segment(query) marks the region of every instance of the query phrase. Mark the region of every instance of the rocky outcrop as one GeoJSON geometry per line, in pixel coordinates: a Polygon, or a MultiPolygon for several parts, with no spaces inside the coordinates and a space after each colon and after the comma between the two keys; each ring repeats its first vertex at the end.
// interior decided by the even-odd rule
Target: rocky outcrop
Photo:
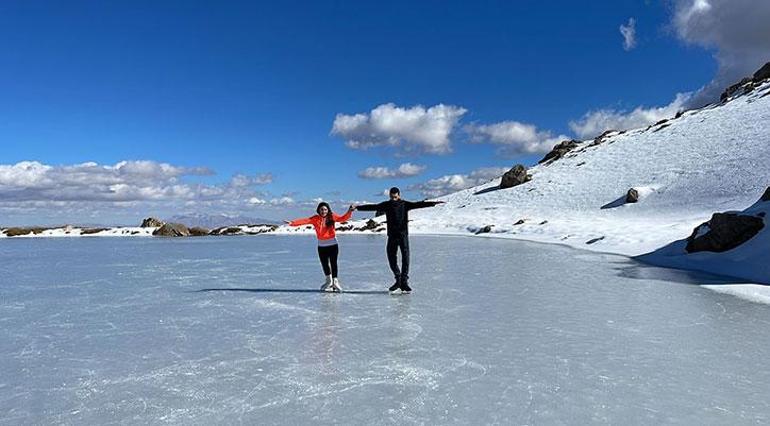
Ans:
{"type": "Polygon", "coordinates": [[[628,203],[635,203],[639,201],[639,192],[636,188],[632,188],[630,189],[629,189],[626,195],[625,202],[628,203]]]}
{"type": "Polygon", "coordinates": [[[747,242],[764,228],[764,220],[759,217],[729,213],[715,213],[709,221],[696,227],[690,237],[688,237],[685,249],[688,253],[692,253],[704,251],[715,252],[724,252],[735,248],[747,242]]]}
{"type": "Polygon", "coordinates": [[[501,189],[510,188],[527,182],[531,180],[532,176],[527,173],[527,168],[521,164],[517,164],[503,175],[501,180],[500,187],[501,189]]]}
{"type": "Polygon", "coordinates": [[[153,236],[176,237],[182,237],[191,236],[190,231],[185,225],[177,223],[166,223],[152,233],[153,236]]]}
{"type": "Polygon", "coordinates": [[[540,164],[545,163],[550,164],[556,161],[561,158],[565,155],[570,151],[575,148],[579,145],[579,141],[575,140],[570,140],[568,141],[563,141],[556,145],[554,147],[545,157],[538,162],[540,164]]]}
{"type": "Polygon", "coordinates": [[[720,100],[723,102],[737,94],[742,94],[750,85],[753,90],[753,81],[751,78],[745,77],[741,81],[730,86],[720,95],[720,100]],[[742,93],[737,93],[740,91],[742,93]]]}
{"type": "Polygon", "coordinates": [[[757,71],[753,74],[753,78],[754,82],[759,82],[766,79],[770,79],[770,62],[768,62],[757,71]]]}
{"type": "Polygon", "coordinates": [[[90,235],[98,233],[109,230],[111,228],[87,228],[81,230],[81,235],[90,235]]]}
{"type": "Polygon", "coordinates": [[[750,92],[763,81],[770,78],[770,62],[768,62],[753,74],[753,76],[744,78],[740,81],[730,86],[721,94],[720,99],[723,102],[736,95],[744,94],[750,92]]]}
{"type": "Polygon", "coordinates": [[[600,135],[595,138],[589,145],[590,146],[594,146],[602,144],[608,137],[609,136],[618,131],[612,130],[607,130],[600,135]]]}
{"type": "Polygon", "coordinates": [[[5,229],[4,233],[9,237],[28,235],[30,234],[37,235],[50,228],[38,227],[10,227],[12,228],[5,229]]]}
{"type": "Polygon", "coordinates": [[[205,236],[209,235],[210,231],[208,229],[201,227],[191,227],[193,228],[189,228],[189,232],[190,236],[205,236]]]}
{"type": "Polygon", "coordinates": [[[148,217],[142,221],[141,227],[162,227],[164,224],[164,222],[156,218],[152,217],[148,217]]]}

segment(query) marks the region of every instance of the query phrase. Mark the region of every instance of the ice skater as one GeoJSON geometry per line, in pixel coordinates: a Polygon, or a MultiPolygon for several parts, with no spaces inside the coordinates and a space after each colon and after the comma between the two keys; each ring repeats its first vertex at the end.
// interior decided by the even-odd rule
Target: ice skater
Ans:
{"type": "Polygon", "coordinates": [[[318,241],[318,254],[326,279],[324,283],[321,287],[321,291],[334,292],[341,292],[342,288],[338,279],[338,264],[339,246],[336,237],[335,226],[335,222],[345,222],[350,219],[355,208],[352,204],[346,213],[341,216],[333,213],[328,203],[320,202],[315,210],[317,214],[311,217],[293,220],[294,221],[283,221],[291,226],[312,225],[315,230],[318,241]]]}
{"type": "Polygon", "coordinates": [[[389,289],[390,293],[400,289],[404,293],[410,293],[412,290],[408,283],[410,260],[408,232],[408,212],[414,209],[430,207],[445,203],[441,201],[430,201],[412,202],[401,199],[400,190],[396,187],[392,187],[389,191],[389,200],[378,204],[373,204],[353,206],[356,210],[365,211],[377,211],[385,213],[387,226],[387,242],[386,249],[389,265],[395,277],[395,282],[389,289]],[[401,250],[401,268],[399,269],[397,258],[397,251],[401,250]]]}

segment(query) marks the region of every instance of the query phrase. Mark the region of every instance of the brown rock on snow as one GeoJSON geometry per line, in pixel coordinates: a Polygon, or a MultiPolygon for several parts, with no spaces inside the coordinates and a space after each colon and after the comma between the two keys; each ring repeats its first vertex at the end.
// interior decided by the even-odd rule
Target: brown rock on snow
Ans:
{"type": "Polygon", "coordinates": [[[152,233],[154,236],[177,237],[185,237],[191,235],[189,229],[185,225],[176,223],[166,223],[152,233]]]}
{"type": "Polygon", "coordinates": [[[503,175],[501,179],[500,187],[501,189],[510,188],[524,183],[529,181],[532,177],[527,172],[527,168],[521,164],[517,164],[503,175]]]}
{"type": "Polygon", "coordinates": [[[165,223],[154,217],[149,217],[145,219],[144,219],[141,225],[141,227],[162,227],[165,223]]]}
{"type": "Polygon", "coordinates": [[[696,227],[691,235],[687,240],[686,251],[690,253],[705,251],[716,252],[724,252],[735,248],[748,241],[764,228],[764,219],[757,217],[737,214],[735,213],[715,213],[709,221],[696,227]]]}

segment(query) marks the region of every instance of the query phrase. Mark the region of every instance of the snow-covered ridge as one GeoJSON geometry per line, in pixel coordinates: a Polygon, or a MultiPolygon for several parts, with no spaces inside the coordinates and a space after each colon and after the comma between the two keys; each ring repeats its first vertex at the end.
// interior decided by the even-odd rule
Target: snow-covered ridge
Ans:
{"type": "MultiPolygon", "coordinates": [[[[635,256],[647,253],[689,236],[696,226],[708,220],[714,212],[742,210],[755,204],[770,182],[770,81],[765,80],[751,86],[750,90],[723,103],[685,112],[676,117],[645,128],[622,132],[612,132],[595,141],[584,141],[562,158],[550,164],[541,164],[531,168],[532,181],[509,189],[497,189],[499,180],[443,197],[447,204],[431,209],[415,211],[411,228],[414,232],[460,234],[490,231],[481,235],[523,239],[564,244],[587,249],[635,256]],[[630,188],[638,189],[638,203],[623,203],[630,188]]],[[[762,256],[740,256],[731,251],[726,253],[689,255],[680,258],[674,266],[703,270],[770,284],[770,269],[758,267],[762,256]],[[729,258],[731,262],[700,261],[695,259],[729,258]]],[[[768,232],[766,228],[750,243],[764,256],[768,251],[768,232]]],[[[754,206],[747,214],[766,207],[754,206]]]]}
{"type": "Polygon", "coordinates": [[[13,227],[0,229],[0,238],[11,238],[54,237],[143,237],[151,236],[156,227],[124,227],[102,228],[89,228],[66,225],[58,227],[13,227]]]}

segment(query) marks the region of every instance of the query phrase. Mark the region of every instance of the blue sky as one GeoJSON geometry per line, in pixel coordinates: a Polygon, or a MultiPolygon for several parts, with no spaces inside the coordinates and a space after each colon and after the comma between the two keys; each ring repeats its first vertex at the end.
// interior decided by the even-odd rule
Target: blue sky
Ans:
{"type": "MultiPolygon", "coordinates": [[[[215,174],[174,174],[170,183],[227,185],[233,175],[255,176],[270,173],[271,182],[250,187],[259,203],[196,204],[194,199],[154,200],[128,198],[116,204],[103,200],[86,215],[73,204],[77,199],[57,200],[65,209],[46,208],[45,192],[5,204],[6,221],[60,222],[130,220],[134,214],[226,210],[278,218],[307,211],[304,202],[318,197],[341,201],[378,199],[375,195],[391,185],[407,187],[452,174],[466,174],[484,167],[509,167],[519,161],[530,165],[542,156],[542,143],[561,136],[579,136],[569,124],[599,110],[620,116],[637,108],[670,106],[677,93],[697,92],[717,76],[721,64],[714,58],[720,47],[688,38],[672,19],[693,1],[627,1],[585,2],[566,1],[288,2],[121,2],[7,1],[0,3],[0,168],[32,160],[54,168],[92,162],[104,167],[128,160],[145,160],[181,168],[206,167],[215,174]],[[430,154],[408,140],[419,127],[377,137],[392,137],[398,147],[380,143],[369,149],[350,148],[350,134],[331,133],[337,115],[367,114],[382,104],[405,110],[442,104],[464,110],[447,134],[448,153],[430,154]],[[539,147],[531,153],[521,148],[519,140],[496,140],[480,126],[507,122],[536,127],[539,147]],[[405,163],[420,166],[421,173],[409,178],[363,179],[358,175],[368,167],[396,168],[405,163]],[[634,19],[635,48],[626,50],[619,27],[634,19]],[[268,205],[281,197],[289,196],[295,203],[268,205]]],[[[413,199],[435,194],[414,189],[406,194],[413,199]]]]}

